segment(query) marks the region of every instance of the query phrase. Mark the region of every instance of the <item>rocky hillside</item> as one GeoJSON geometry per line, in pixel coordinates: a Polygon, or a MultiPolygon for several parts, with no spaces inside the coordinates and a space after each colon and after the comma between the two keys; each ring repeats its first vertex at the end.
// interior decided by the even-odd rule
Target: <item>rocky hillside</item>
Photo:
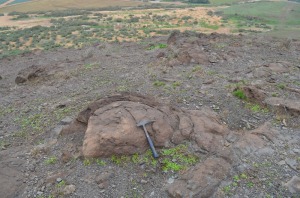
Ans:
{"type": "Polygon", "coordinates": [[[156,37],[137,43],[126,42],[120,43],[100,43],[81,49],[60,49],[49,52],[36,51],[13,58],[1,59],[0,66],[0,175],[0,191],[3,197],[178,197],[296,197],[300,195],[300,133],[299,126],[300,102],[300,41],[247,36],[243,35],[199,34],[191,32],[174,32],[168,37],[156,37]],[[142,119],[153,121],[145,126],[160,156],[153,158],[142,128],[135,125],[142,119]]]}

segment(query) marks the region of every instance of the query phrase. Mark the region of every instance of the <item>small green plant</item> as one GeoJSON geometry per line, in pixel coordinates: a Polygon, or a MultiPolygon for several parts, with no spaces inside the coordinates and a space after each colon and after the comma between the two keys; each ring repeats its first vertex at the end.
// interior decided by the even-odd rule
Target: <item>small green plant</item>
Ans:
{"type": "Polygon", "coordinates": [[[8,146],[9,145],[5,140],[1,140],[0,143],[0,150],[3,149],[5,149],[7,145],[8,146]]]}
{"type": "Polygon", "coordinates": [[[56,163],[57,159],[55,156],[51,156],[53,157],[49,157],[49,158],[45,160],[45,162],[47,165],[54,164],[56,163]]]}
{"type": "Polygon", "coordinates": [[[160,49],[166,48],[168,46],[165,44],[160,43],[156,45],[152,45],[148,48],[147,49],[147,50],[160,49]]]}
{"type": "Polygon", "coordinates": [[[91,164],[91,160],[89,159],[84,159],[83,163],[85,167],[86,166],[90,166],[91,164]]]}
{"type": "Polygon", "coordinates": [[[153,84],[154,86],[161,87],[166,85],[166,83],[161,81],[156,80],[153,84]]]}
{"type": "Polygon", "coordinates": [[[192,70],[192,72],[197,72],[202,70],[202,67],[199,65],[195,66],[192,70]]]}
{"type": "Polygon", "coordinates": [[[117,87],[116,90],[118,92],[124,92],[129,90],[128,86],[124,85],[121,85],[117,87]]]}
{"type": "Polygon", "coordinates": [[[253,163],[253,167],[258,168],[259,166],[259,164],[255,162],[253,163]]]}
{"type": "Polygon", "coordinates": [[[151,165],[154,167],[156,167],[158,162],[157,159],[153,158],[152,152],[150,149],[146,151],[146,152],[140,161],[146,163],[146,164],[151,165]]]}
{"type": "Polygon", "coordinates": [[[261,109],[259,105],[257,103],[255,106],[254,104],[251,108],[251,111],[255,112],[259,112],[261,109]]]}
{"type": "Polygon", "coordinates": [[[59,188],[61,188],[65,186],[66,184],[67,183],[63,180],[61,181],[57,184],[55,185],[59,188]]]}
{"type": "Polygon", "coordinates": [[[231,187],[232,186],[228,185],[224,187],[223,188],[224,193],[229,194],[231,191],[231,187]]]}
{"type": "Polygon", "coordinates": [[[247,187],[252,188],[254,185],[254,183],[252,182],[248,182],[247,185],[247,187]]]}
{"type": "Polygon", "coordinates": [[[161,162],[163,163],[162,170],[164,171],[168,171],[170,170],[175,171],[179,171],[183,169],[184,167],[181,165],[177,163],[173,162],[172,161],[168,159],[165,159],[161,162]]]}
{"type": "Polygon", "coordinates": [[[248,178],[246,174],[244,173],[243,172],[240,176],[241,179],[247,179],[248,178]]]}
{"type": "Polygon", "coordinates": [[[165,171],[171,170],[173,171],[177,171],[185,169],[188,166],[196,164],[198,160],[198,157],[189,153],[188,150],[187,146],[182,144],[183,145],[179,145],[173,148],[167,149],[162,149],[161,153],[164,158],[164,159],[162,162],[163,165],[162,168],[165,171]]]}
{"type": "Polygon", "coordinates": [[[106,162],[100,159],[96,159],[96,163],[100,166],[105,166],[106,164],[106,162]]]}
{"type": "Polygon", "coordinates": [[[276,85],[279,89],[285,89],[286,85],[284,83],[280,83],[276,85]]]}
{"type": "Polygon", "coordinates": [[[262,107],[258,104],[255,104],[247,103],[246,106],[248,108],[252,111],[256,113],[258,112],[267,113],[269,112],[269,109],[262,107]]]}
{"type": "Polygon", "coordinates": [[[172,83],[173,88],[175,89],[177,87],[181,85],[181,82],[175,81],[177,82],[172,83]]]}
{"type": "Polygon", "coordinates": [[[129,157],[124,155],[120,156],[112,155],[111,160],[111,161],[117,165],[122,165],[127,163],[130,159],[129,157]]]}
{"type": "Polygon", "coordinates": [[[208,70],[210,71],[206,71],[206,74],[211,76],[217,74],[217,72],[212,70],[208,70]]]}
{"type": "Polygon", "coordinates": [[[234,91],[233,94],[234,96],[240,99],[244,100],[248,99],[247,98],[243,90],[239,89],[238,89],[234,91]]]}
{"type": "Polygon", "coordinates": [[[233,178],[233,179],[235,182],[239,182],[240,180],[239,175],[235,175],[233,178]]]}
{"type": "Polygon", "coordinates": [[[140,161],[138,153],[135,153],[134,156],[133,154],[131,158],[133,163],[138,164],[140,161]]]}
{"type": "Polygon", "coordinates": [[[92,69],[93,68],[93,64],[86,64],[84,65],[85,69],[92,69]]]}

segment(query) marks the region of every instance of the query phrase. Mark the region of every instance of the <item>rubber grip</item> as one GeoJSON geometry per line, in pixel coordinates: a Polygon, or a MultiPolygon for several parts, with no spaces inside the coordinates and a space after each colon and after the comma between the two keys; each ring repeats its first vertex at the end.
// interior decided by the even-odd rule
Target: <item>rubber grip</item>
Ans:
{"type": "Polygon", "coordinates": [[[145,127],[144,128],[144,129],[146,136],[148,142],[154,158],[158,158],[159,157],[158,153],[157,153],[152,140],[149,135],[145,127]]]}

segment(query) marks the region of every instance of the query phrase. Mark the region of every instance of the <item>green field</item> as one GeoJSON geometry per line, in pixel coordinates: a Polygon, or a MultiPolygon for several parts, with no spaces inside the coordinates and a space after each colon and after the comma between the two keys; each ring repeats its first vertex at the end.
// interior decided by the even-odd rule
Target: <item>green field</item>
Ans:
{"type": "Polygon", "coordinates": [[[243,2],[243,0],[210,0],[210,4],[213,5],[217,5],[215,6],[222,5],[230,5],[235,4],[241,2],[243,2]]]}
{"type": "Polygon", "coordinates": [[[43,11],[54,10],[75,9],[98,8],[104,7],[115,6],[136,6],[142,3],[140,2],[135,1],[115,0],[84,0],[86,1],[78,0],[39,0],[35,1],[19,4],[14,5],[3,8],[0,9],[0,13],[5,13],[14,11],[21,12],[32,12],[43,11]]]}
{"type": "Polygon", "coordinates": [[[227,20],[232,23],[235,24],[237,29],[242,30],[240,29],[267,27],[266,29],[273,30],[268,32],[269,34],[278,36],[282,34],[282,36],[288,35],[293,38],[300,38],[300,4],[292,2],[257,2],[255,3],[251,3],[237,4],[221,10],[225,20],[227,20]]]}

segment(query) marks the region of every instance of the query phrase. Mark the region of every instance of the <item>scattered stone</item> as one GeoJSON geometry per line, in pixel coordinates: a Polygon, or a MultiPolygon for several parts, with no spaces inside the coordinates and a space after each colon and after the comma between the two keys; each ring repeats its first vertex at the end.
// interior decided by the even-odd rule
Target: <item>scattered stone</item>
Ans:
{"type": "Polygon", "coordinates": [[[281,73],[288,72],[288,66],[285,66],[287,65],[279,62],[275,62],[277,63],[268,63],[270,64],[264,66],[268,67],[272,72],[281,73]]]}
{"type": "Polygon", "coordinates": [[[59,183],[63,180],[61,178],[57,178],[56,181],[58,183],[59,183]]]}
{"type": "Polygon", "coordinates": [[[65,118],[62,120],[61,120],[59,124],[62,125],[66,125],[70,124],[73,120],[71,117],[67,117],[65,118]]]}
{"type": "Polygon", "coordinates": [[[295,170],[297,170],[297,161],[294,159],[289,158],[285,159],[286,164],[292,169],[295,170]]]}
{"type": "Polygon", "coordinates": [[[208,58],[210,63],[216,63],[220,61],[218,59],[217,56],[213,55],[210,55],[209,58],[208,58]]]}
{"type": "Polygon", "coordinates": [[[89,48],[87,49],[81,54],[81,58],[84,60],[88,59],[92,57],[93,57],[94,54],[93,53],[94,49],[93,48],[89,48]]]}
{"type": "Polygon", "coordinates": [[[168,187],[168,192],[171,198],[184,197],[196,198],[201,197],[212,197],[223,179],[225,179],[230,170],[231,165],[227,161],[222,158],[209,158],[202,163],[200,163],[191,169],[178,180],[176,181],[168,187]]]}
{"type": "Polygon", "coordinates": [[[273,143],[275,142],[275,138],[278,137],[278,131],[277,131],[272,127],[271,123],[267,122],[249,133],[246,133],[240,137],[239,141],[234,144],[235,153],[239,156],[241,157],[249,155],[259,155],[263,154],[270,155],[275,151],[271,148],[267,148],[268,144],[267,145],[268,141],[273,143]]]}
{"type": "Polygon", "coordinates": [[[295,149],[297,148],[293,149],[293,152],[298,153],[300,153],[300,149],[295,149]]]}
{"type": "Polygon", "coordinates": [[[34,164],[29,164],[28,169],[29,171],[34,172],[36,167],[35,166],[34,164]]]}
{"type": "Polygon", "coordinates": [[[15,83],[18,84],[24,83],[28,80],[27,79],[21,76],[17,76],[15,80],[15,83]]]}
{"type": "Polygon", "coordinates": [[[37,194],[38,196],[39,194],[39,196],[43,194],[43,192],[42,191],[38,191],[37,194]]]}
{"type": "Polygon", "coordinates": [[[163,52],[159,52],[159,55],[158,53],[157,58],[162,58],[166,56],[167,55],[163,52]]]}
{"type": "Polygon", "coordinates": [[[173,177],[169,178],[167,181],[167,183],[170,184],[174,183],[174,181],[175,181],[173,177]]]}
{"type": "Polygon", "coordinates": [[[52,146],[56,144],[57,143],[57,139],[51,139],[49,140],[43,144],[40,144],[34,147],[31,151],[32,154],[42,153],[46,154],[52,146]]]}
{"type": "Polygon", "coordinates": [[[66,150],[62,151],[62,153],[61,158],[64,163],[66,163],[70,161],[73,157],[72,153],[66,150]]]}
{"type": "Polygon", "coordinates": [[[263,67],[259,67],[255,69],[254,68],[253,75],[256,79],[257,78],[267,78],[271,76],[271,72],[269,68],[265,67],[261,66],[263,67]]]}
{"type": "Polygon", "coordinates": [[[99,188],[104,189],[108,187],[109,185],[109,179],[110,179],[114,177],[114,173],[112,172],[105,172],[103,173],[99,174],[101,175],[96,176],[95,180],[99,187],[99,188]]]}
{"type": "Polygon", "coordinates": [[[284,185],[287,187],[288,187],[289,191],[292,193],[300,193],[300,177],[296,176],[292,176],[294,177],[284,185]]]}
{"type": "Polygon", "coordinates": [[[147,181],[142,179],[140,182],[142,184],[147,184],[148,182],[147,181]]]}
{"type": "Polygon", "coordinates": [[[279,164],[281,166],[286,164],[287,163],[283,160],[282,160],[278,162],[278,166],[279,164]]]}
{"type": "Polygon", "coordinates": [[[30,81],[35,79],[39,77],[46,76],[47,76],[47,74],[44,68],[43,68],[39,66],[33,65],[29,67],[18,72],[18,74],[15,80],[16,85],[17,84],[20,84],[26,82],[27,80],[30,81]]]}
{"type": "Polygon", "coordinates": [[[279,110],[284,112],[288,112],[289,114],[297,116],[300,115],[300,101],[298,100],[294,100],[286,99],[275,97],[269,97],[271,98],[267,98],[264,102],[269,106],[273,108],[277,108],[279,110]]]}
{"type": "Polygon", "coordinates": [[[211,80],[207,80],[204,82],[202,83],[207,85],[210,84],[211,84],[216,80],[213,79],[209,79],[211,80]]]}
{"type": "Polygon", "coordinates": [[[63,192],[64,195],[69,195],[75,192],[76,190],[76,186],[74,185],[68,185],[64,187],[63,192]]]}

